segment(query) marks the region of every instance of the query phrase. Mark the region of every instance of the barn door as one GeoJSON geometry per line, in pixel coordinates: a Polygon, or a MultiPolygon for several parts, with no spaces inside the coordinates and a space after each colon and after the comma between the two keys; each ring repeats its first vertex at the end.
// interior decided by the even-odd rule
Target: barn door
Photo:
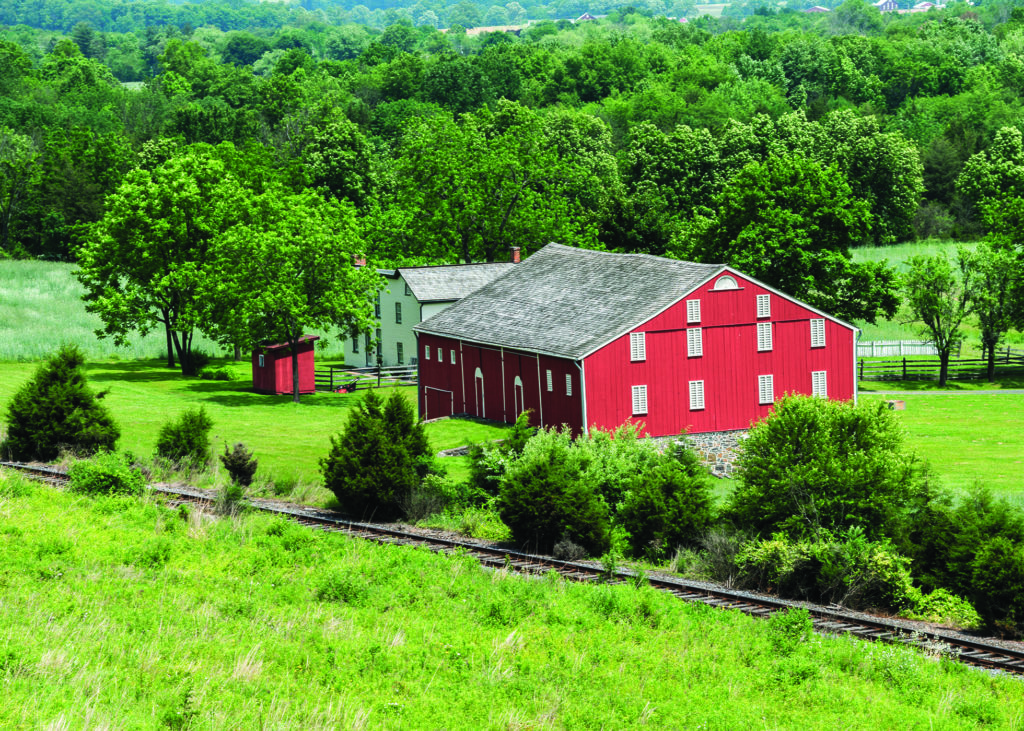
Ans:
{"type": "Polygon", "coordinates": [[[484,385],[482,370],[478,367],[475,371],[475,383],[476,409],[477,415],[482,418],[485,418],[484,385]]]}
{"type": "Polygon", "coordinates": [[[523,390],[523,384],[520,377],[516,376],[514,380],[514,399],[515,411],[513,415],[514,419],[517,419],[518,417],[525,409],[523,390]]]}

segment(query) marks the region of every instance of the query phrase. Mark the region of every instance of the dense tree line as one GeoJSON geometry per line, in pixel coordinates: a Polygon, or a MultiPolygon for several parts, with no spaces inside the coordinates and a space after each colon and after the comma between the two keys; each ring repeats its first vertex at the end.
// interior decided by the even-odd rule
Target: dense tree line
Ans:
{"type": "MultiPolygon", "coordinates": [[[[99,242],[126,241],[155,225],[170,242],[158,209],[189,185],[209,210],[199,239],[178,244],[202,257],[216,257],[206,244],[237,226],[251,226],[261,203],[297,196],[305,211],[331,204],[345,221],[345,251],[367,255],[375,263],[502,259],[513,242],[529,251],[549,241],[731,263],[841,316],[869,321],[895,312],[895,274],[884,267],[852,264],[849,249],[931,235],[965,237],[1003,234],[993,245],[1017,256],[1014,210],[1024,194],[1021,85],[1024,75],[1024,8],[955,6],[926,14],[882,15],[861,0],[847,0],[828,17],[761,8],[745,19],[702,17],[684,25],[645,7],[618,9],[597,22],[532,24],[520,33],[467,34],[401,19],[381,30],[358,24],[283,20],[224,31],[219,25],[127,24],[122,32],[82,19],[61,34],[39,19],[0,32],[0,254],[89,261],[107,257],[99,242]],[[137,226],[139,194],[154,202],[137,226]]],[[[85,271],[93,304],[120,313],[108,334],[163,321],[173,351],[175,308],[184,311],[179,340],[197,325],[223,339],[238,342],[238,324],[209,322],[176,295],[174,308],[150,291],[146,312],[109,299],[102,288],[121,273],[85,271]]],[[[214,297],[195,280],[188,296],[214,297]]],[[[119,8],[140,12],[157,6],[131,2],[119,8]]],[[[267,315],[249,313],[250,330],[267,315]]],[[[214,10],[213,3],[174,7],[214,10]]],[[[283,213],[268,217],[287,228],[283,213]]]]}

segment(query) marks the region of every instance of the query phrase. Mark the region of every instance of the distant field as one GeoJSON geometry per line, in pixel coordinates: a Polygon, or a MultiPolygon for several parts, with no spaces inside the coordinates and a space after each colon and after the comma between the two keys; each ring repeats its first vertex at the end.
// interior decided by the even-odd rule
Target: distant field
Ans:
{"type": "MultiPolygon", "coordinates": [[[[913,256],[946,253],[951,259],[955,256],[957,245],[972,250],[977,248],[977,242],[966,242],[927,240],[919,242],[911,242],[887,246],[857,248],[852,250],[853,261],[886,261],[900,272],[907,271],[906,261],[913,256]]],[[[905,340],[926,338],[919,325],[905,324],[909,317],[908,312],[900,312],[893,320],[870,324],[862,322],[854,322],[862,331],[861,340],[905,340]]],[[[962,351],[963,357],[980,357],[979,333],[974,323],[970,322],[965,328],[965,338],[962,351]]],[[[1006,339],[1010,345],[1024,345],[1024,334],[1014,331],[1009,333],[1006,339]]]]}
{"type": "MultiPolygon", "coordinates": [[[[145,337],[133,335],[127,347],[117,348],[111,340],[99,340],[94,333],[103,326],[98,317],[87,312],[81,299],[84,289],[72,275],[75,266],[71,264],[39,261],[20,261],[0,260],[0,361],[26,361],[43,359],[64,343],[71,343],[79,346],[92,359],[118,358],[128,360],[155,358],[166,352],[164,331],[160,330],[145,337]]],[[[200,335],[195,338],[196,347],[212,354],[219,353],[219,346],[200,335]]],[[[334,347],[324,352],[327,357],[341,357],[341,347],[334,347]]]]}
{"type": "MultiPolygon", "coordinates": [[[[339,432],[350,408],[364,396],[364,390],[349,394],[318,394],[303,396],[301,404],[292,404],[290,396],[270,396],[253,393],[248,363],[227,363],[223,364],[238,380],[222,382],[186,378],[155,361],[141,362],[104,362],[87,364],[88,379],[96,389],[110,390],[104,401],[123,431],[119,447],[147,457],[152,455],[160,426],[186,408],[203,405],[214,421],[213,444],[222,453],[224,445],[242,441],[257,453],[262,475],[311,483],[319,483],[318,460],[329,452],[329,437],[339,432]]],[[[501,437],[504,427],[461,420],[446,420],[425,425],[431,445],[435,451],[501,437]]],[[[32,374],[37,364],[0,362],[0,422],[4,422],[8,400],[32,374]]],[[[464,459],[450,463],[458,476],[465,473],[464,459]]],[[[407,387],[400,390],[413,402],[415,389],[407,387]]]]}

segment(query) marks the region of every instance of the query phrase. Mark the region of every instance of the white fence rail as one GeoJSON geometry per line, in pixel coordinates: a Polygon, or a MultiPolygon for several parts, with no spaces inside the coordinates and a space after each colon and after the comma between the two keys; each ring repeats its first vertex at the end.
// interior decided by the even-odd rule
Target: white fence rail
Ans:
{"type": "Polygon", "coordinates": [[[938,353],[932,341],[920,340],[881,340],[877,341],[865,341],[857,344],[857,357],[903,356],[912,355],[937,355],[938,353]]]}

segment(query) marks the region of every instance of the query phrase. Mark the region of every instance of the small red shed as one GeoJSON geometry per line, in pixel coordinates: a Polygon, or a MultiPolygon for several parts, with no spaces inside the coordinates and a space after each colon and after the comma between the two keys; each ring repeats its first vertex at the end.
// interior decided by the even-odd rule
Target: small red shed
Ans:
{"type": "MultiPolygon", "coordinates": [[[[262,345],[252,352],[252,367],[254,391],[261,393],[284,395],[293,393],[292,351],[288,343],[262,345]]],[[[313,393],[315,389],[314,360],[314,342],[320,338],[314,335],[302,335],[299,341],[298,350],[299,390],[301,394],[313,393]]]]}

